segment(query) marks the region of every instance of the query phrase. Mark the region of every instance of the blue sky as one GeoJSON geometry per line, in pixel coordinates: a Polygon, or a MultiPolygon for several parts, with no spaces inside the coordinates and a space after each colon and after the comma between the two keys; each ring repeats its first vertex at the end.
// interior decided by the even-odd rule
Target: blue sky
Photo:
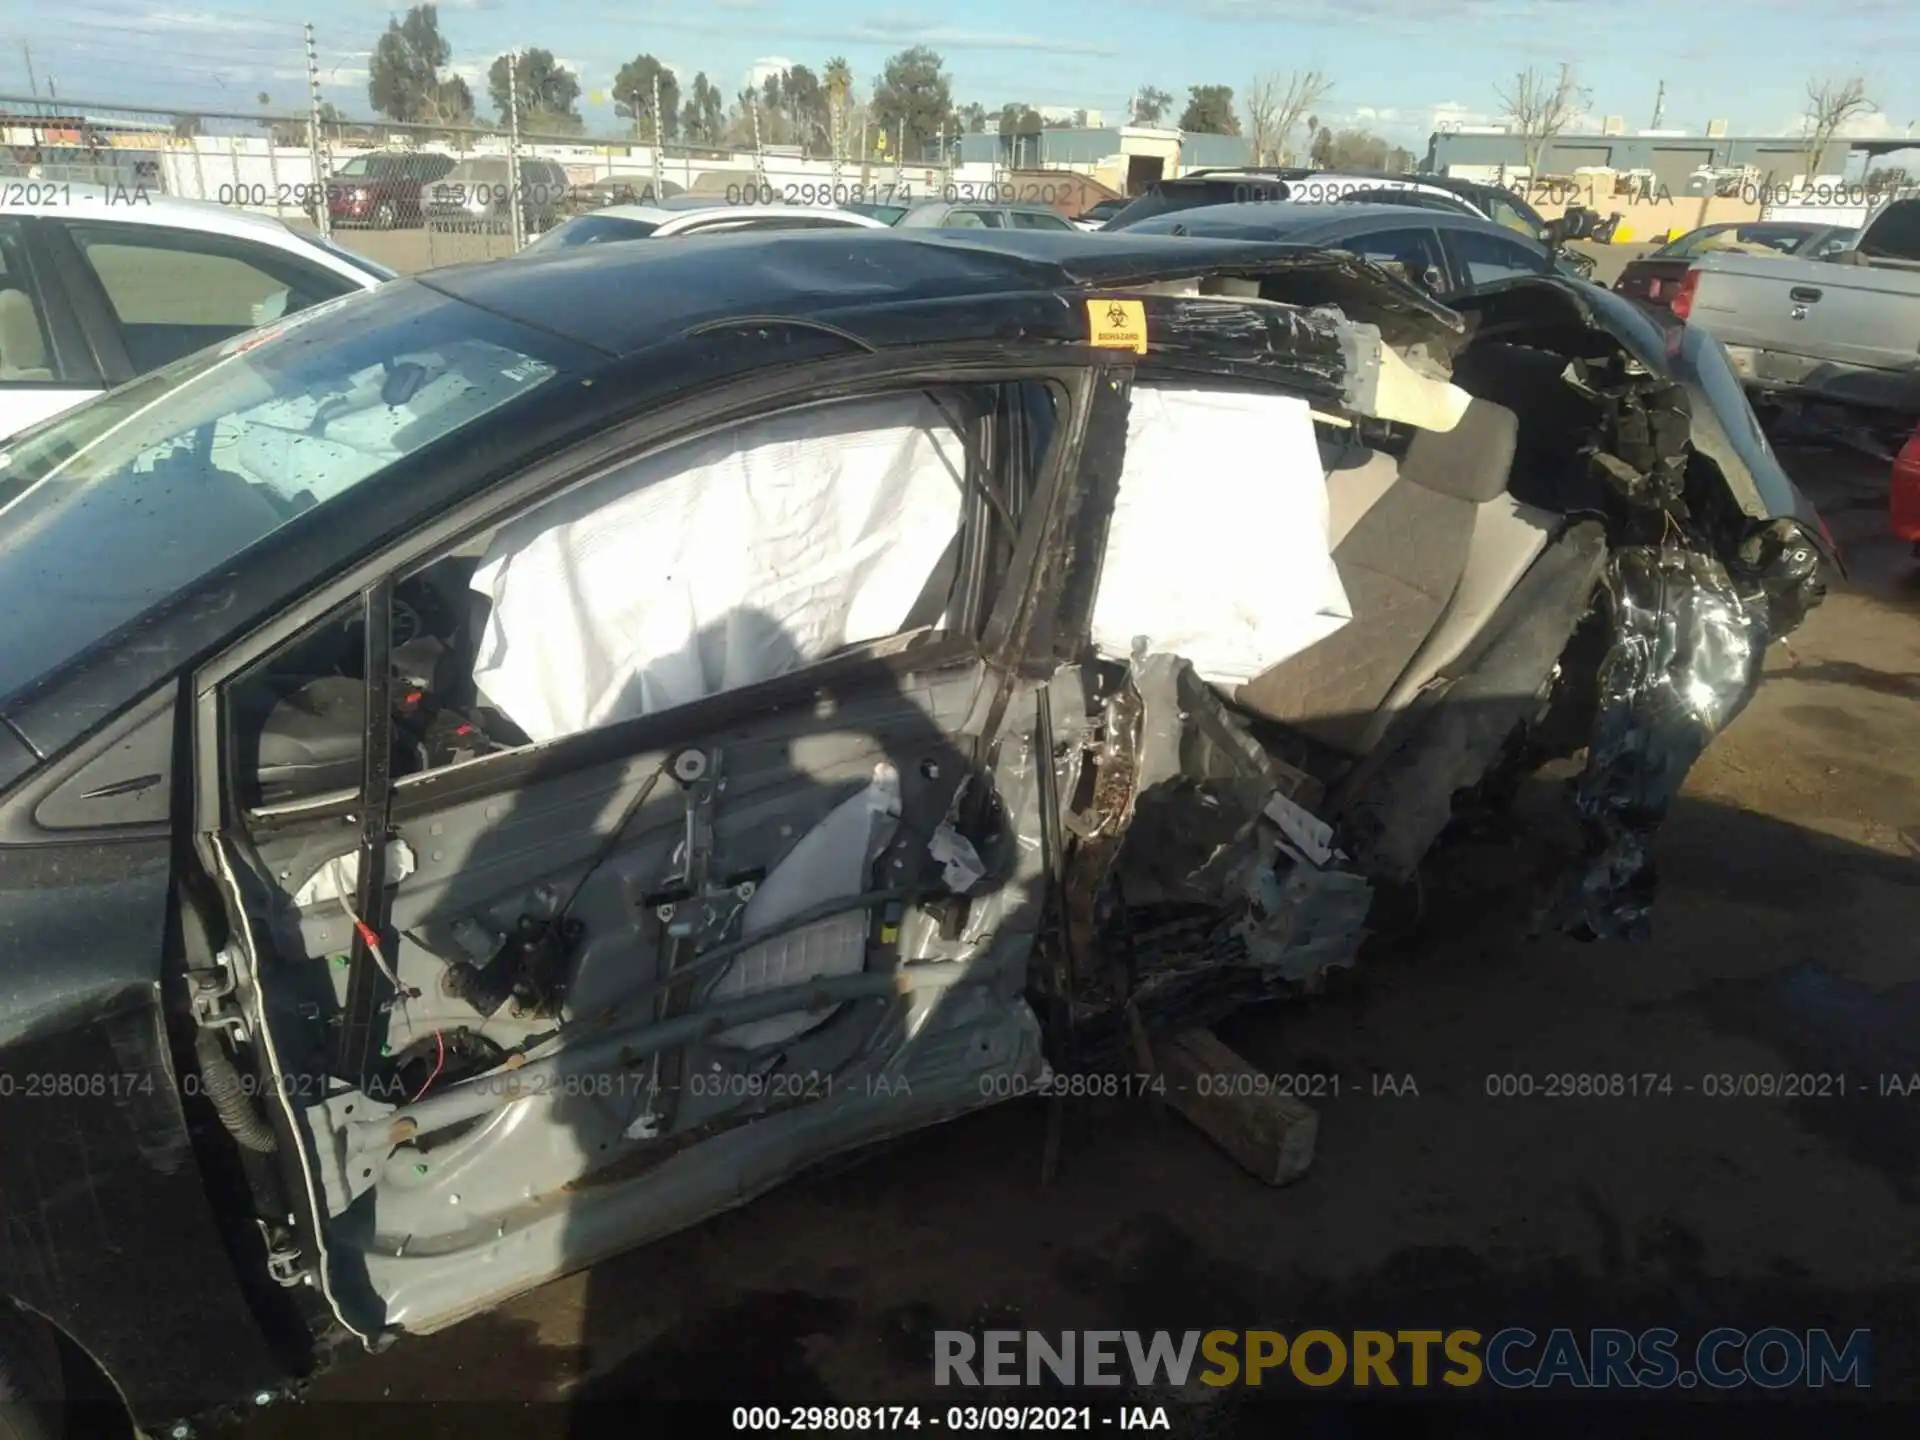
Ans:
{"type": "MultiPolygon", "coordinates": [[[[962,0],[901,12],[875,0],[705,0],[555,3],[532,0],[446,0],[439,21],[485,111],[484,68],[502,50],[542,45],[576,68],[586,92],[604,91],[621,62],[650,51],[688,79],[703,69],[730,97],[758,67],[847,56],[864,90],[892,51],[923,42],[944,55],[957,101],[1086,107],[1122,118],[1129,92],[1149,82],[1182,98],[1190,84],[1225,83],[1241,91],[1255,72],[1318,66],[1336,82],[1323,113],[1420,149],[1436,120],[1494,120],[1497,87],[1522,67],[1572,61],[1592,95],[1593,116],[1623,115],[1631,128],[1650,124],[1658,81],[1667,81],[1666,126],[1693,129],[1723,117],[1736,133],[1778,133],[1796,127],[1808,77],[1864,73],[1881,112],[1856,127],[1857,134],[1920,135],[1920,30],[1912,0],[1695,0],[1687,5],[1641,0],[1193,0],[1176,7],[1144,0],[962,0]]],[[[306,96],[301,21],[313,18],[327,97],[348,115],[367,116],[366,55],[396,7],[358,0],[302,8],[261,0],[0,0],[0,93],[27,94],[26,45],[42,95],[51,76],[62,97],[173,108],[251,110],[264,90],[276,111],[301,111],[306,96]]],[[[610,106],[586,104],[590,124],[615,127],[610,106]]]]}

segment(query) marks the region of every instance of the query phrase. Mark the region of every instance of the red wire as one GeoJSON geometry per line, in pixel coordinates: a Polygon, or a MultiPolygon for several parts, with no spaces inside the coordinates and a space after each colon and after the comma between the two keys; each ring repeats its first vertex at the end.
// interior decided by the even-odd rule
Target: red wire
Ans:
{"type": "Polygon", "coordinates": [[[435,1066],[420,1089],[413,1098],[414,1103],[424,1096],[427,1090],[442,1071],[446,1055],[443,1032],[436,1030],[435,1035],[437,1050],[437,1057],[435,1066]]]}

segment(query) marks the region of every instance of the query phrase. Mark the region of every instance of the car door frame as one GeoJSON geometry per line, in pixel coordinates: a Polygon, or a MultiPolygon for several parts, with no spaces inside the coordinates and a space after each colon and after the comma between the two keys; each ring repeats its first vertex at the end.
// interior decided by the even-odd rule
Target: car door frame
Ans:
{"type": "Polygon", "coordinates": [[[1532,255],[1527,239],[1516,231],[1490,220],[1483,222],[1496,230],[1483,230],[1474,225],[1435,226],[1454,285],[1443,298],[1455,297],[1514,280],[1560,273],[1550,250],[1540,247],[1544,261],[1542,268],[1477,285],[1473,281],[1471,267],[1462,253],[1457,249],[1454,237],[1463,234],[1478,235],[1499,243],[1514,245],[1532,255]]]}
{"type": "MultiPolygon", "coordinates": [[[[1029,356],[999,341],[944,348],[920,347],[912,354],[881,352],[821,360],[773,374],[757,373],[614,422],[592,438],[519,468],[436,516],[391,539],[334,578],[309,590],[195,668],[191,682],[195,739],[192,828],[196,836],[231,829],[246,818],[227,796],[219,702],[223,687],[313,624],[358,598],[367,603],[382,585],[458,537],[524,511],[614,466],[770,412],[839,401],[922,383],[961,384],[1053,376],[1068,386],[1070,406],[1059,456],[1048,456],[1049,473],[1032,498],[1032,510],[1050,515],[1064,503],[1057,487],[1062,467],[1077,467],[1084,457],[1093,394],[1110,372],[1132,373],[1132,366],[1089,347],[1036,347],[1029,356]]],[[[978,643],[1002,666],[1016,667],[1031,658],[1012,637],[1026,633],[996,604],[978,643]]],[[[269,810],[274,816],[329,817],[369,810],[364,782],[358,790],[269,810]]],[[[547,750],[658,723],[656,717],[642,717],[569,736],[538,749],[547,750]]],[[[1035,560],[1029,521],[1023,521],[1004,587],[1035,560]]],[[[364,736],[370,749],[390,738],[384,711],[375,711],[370,697],[364,736]]],[[[472,773],[475,767],[528,753],[525,749],[485,758],[434,774],[472,773]]],[[[781,684],[777,678],[697,704],[781,684]]],[[[757,696],[739,704],[742,716],[763,708],[757,696]]]]}
{"type": "Polygon", "coordinates": [[[4,384],[25,389],[105,389],[111,384],[109,363],[83,320],[75,301],[58,246],[49,242],[49,226],[57,223],[44,216],[15,212],[0,216],[0,221],[17,223],[21,256],[26,268],[25,282],[31,299],[36,302],[45,329],[48,351],[56,377],[53,381],[9,381],[4,384]]]}
{"type": "MultiPolygon", "coordinates": [[[[1392,221],[1385,216],[1372,218],[1363,228],[1346,230],[1346,240],[1334,244],[1360,244],[1382,235],[1421,231],[1433,239],[1440,262],[1438,266],[1445,288],[1433,293],[1432,298],[1445,304],[1445,297],[1461,294],[1460,275],[1455,271],[1452,254],[1442,238],[1441,227],[1433,224],[1403,223],[1396,216],[1392,221]]],[[[1405,213],[1411,217],[1435,212],[1427,212],[1416,206],[1408,206],[1405,213]]],[[[1419,277],[1409,275],[1408,281],[1424,291],[1419,277]]]]}
{"type": "MultiPolygon", "coordinates": [[[[253,983],[267,943],[241,879],[262,819],[277,828],[334,826],[350,841],[362,878],[385,875],[384,838],[396,818],[465,799],[512,793],[532,778],[582,771],[616,758],[711,736],[716,729],[814,695],[837,678],[923,667],[940,654],[977,654],[998,679],[999,706],[989,706],[989,732],[1007,720],[1004,701],[1018,679],[1052,672],[1060,634],[1043,622],[1049,594],[1061,599],[1068,631],[1082,628],[1076,612],[1092,602],[1085,566],[1064,563],[1070,534],[1076,554],[1090,554],[1082,513],[1117,485],[1133,358],[1087,347],[1017,346],[997,341],[839,357],[734,381],[616,422],[589,440],[532,461],[444,513],[409,530],[297,600],[194,670],[189,683],[193,733],[190,830],[198,862],[215,883],[235,932],[237,994],[274,1067],[272,1033],[253,983]],[[977,634],[903,649],[892,636],[788,674],[682,706],[414,776],[404,795],[389,777],[391,734],[384,686],[367,685],[362,778],[356,789],[284,806],[242,811],[230,776],[221,699],[229,683],[317,622],[357,600],[369,637],[380,634],[389,616],[394,582],[452,544],[627,461],[771,412],[922,385],[1005,382],[1049,378],[1066,389],[1066,408],[1017,530],[1005,572],[977,634]]],[[[350,1298],[334,1286],[325,1233],[325,1197],[304,1148],[304,1116],[281,1084],[263,1087],[288,1158],[298,1246],[336,1318],[357,1335],[350,1298]]],[[[381,931],[390,916],[391,888],[372,881],[360,886],[348,985],[351,1008],[374,966],[364,936],[381,931]]],[[[369,640],[369,661],[385,657],[384,646],[369,640]]]]}

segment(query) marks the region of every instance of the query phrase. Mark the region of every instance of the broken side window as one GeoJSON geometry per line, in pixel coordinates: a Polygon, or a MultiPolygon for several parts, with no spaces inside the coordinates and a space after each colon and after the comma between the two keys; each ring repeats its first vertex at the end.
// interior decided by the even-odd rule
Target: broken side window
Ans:
{"type": "MultiPolygon", "coordinates": [[[[400,578],[394,591],[392,653],[396,778],[654,713],[797,671],[850,648],[902,635],[973,627],[1007,571],[1016,527],[1055,432],[1056,392],[1039,381],[914,390],[810,406],[756,418],[617,465],[461,542],[400,578]]],[[[237,790],[249,807],[306,800],[357,783],[363,731],[361,646],[336,623],[328,633],[338,654],[315,660],[310,637],[266,668],[294,674],[326,703],[313,713],[251,705],[236,720],[237,790]]]]}

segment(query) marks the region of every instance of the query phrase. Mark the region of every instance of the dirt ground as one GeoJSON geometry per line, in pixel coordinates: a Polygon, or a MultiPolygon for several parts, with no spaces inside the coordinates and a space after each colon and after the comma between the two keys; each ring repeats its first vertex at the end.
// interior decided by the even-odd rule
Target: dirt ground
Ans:
{"type": "MultiPolygon", "coordinates": [[[[1223,1033],[1263,1070],[1338,1076],[1339,1097],[1322,1101],[1318,1153],[1309,1176],[1283,1191],[1261,1186],[1195,1131],[1140,1100],[1069,1105],[1058,1177],[1040,1184],[1046,1114],[1039,1102],[1013,1102],[918,1137],[848,1170],[800,1181],[678,1237],[534,1292],[488,1316],[344,1367],[316,1383],[308,1402],[258,1416],[251,1434],[342,1433],[340,1401],[373,1401],[350,1411],[357,1436],[574,1435],[599,1400],[638,1420],[657,1399],[864,1404],[952,1399],[930,1389],[931,1332],[937,1328],[1228,1329],[1668,1326],[1691,1338],[1717,1325],[1874,1331],[1872,1390],[1778,1395],[1773,1403],[1913,1400],[1920,1304],[1920,1097],[1884,1096],[1881,1078],[1920,1074],[1920,563],[1884,534],[1886,465],[1842,454],[1782,450],[1845,548],[1853,574],[1768,663],[1768,683],[1697,767],[1662,833],[1653,940],[1638,947],[1528,938],[1527,907],[1499,894],[1439,914],[1425,943],[1372,955],[1321,998],[1240,1016],[1223,1033]],[[1490,1098],[1487,1077],[1567,1072],[1670,1075],[1672,1095],[1596,1100],[1490,1098]],[[1707,1076],[1843,1075],[1845,1096],[1811,1100],[1706,1097],[1707,1076]],[[1410,1078],[1418,1094],[1374,1095],[1376,1075],[1410,1078]]],[[[1176,1436],[1277,1433],[1245,1393],[1166,1396],[1176,1436]]],[[[1332,1434],[1330,1411],[1290,1387],[1292,1430],[1332,1434]]],[[[1469,1419],[1459,1397],[1441,1397],[1419,1428],[1469,1419]]],[[[1652,1433],[1645,1424],[1589,1431],[1559,1411],[1552,1424],[1571,1433],[1652,1433]]],[[[1525,842],[1512,842],[1511,870],[1529,865],[1525,842]]],[[[1449,1433],[1496,1434],[1483,1417],[1449,1433]]]]}

